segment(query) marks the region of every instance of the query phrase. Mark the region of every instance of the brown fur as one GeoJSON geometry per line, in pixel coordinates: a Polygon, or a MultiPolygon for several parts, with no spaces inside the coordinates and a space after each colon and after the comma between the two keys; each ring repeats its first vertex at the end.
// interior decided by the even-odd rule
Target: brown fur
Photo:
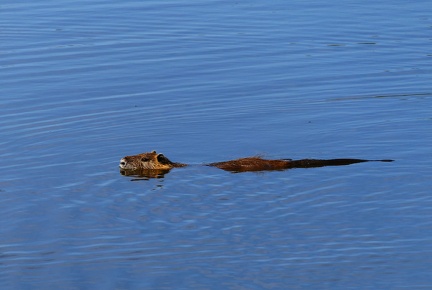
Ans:
{"type": "Polygon", "coordinates": [[[287,160],[267,160],[260,157],[248,157],[229,161],[212,163],[208,164],[208,166],[213,166],[227,171],[236,172],[258,171],[271,170],[281,170],[286,169],[291,167],[291,161],[287,160]]]}
{"type": "Polygon", "coordinates": [[[142,169],[147,170],[169,170],[175,167],[181,167],[186,166],[186,164],[176,163],[172,162],[162,154],[155,153],[157,151],[153,151],[148,153],[143,153],[131,156],[127,156],[121,159],[119,167],[124,170],[138,170],[142,169]]]}
{"type": "MultiPolygon", "coordinates": [[[[277,170],[282,170],[290,168],[306,168],[328,166],[346,165],[363,162],[372,161],[382,161],[389,162],[393,160],[375,160],[353,159],[331,159],[327,160],[319,159],[309,159],[295,160],[285,159],[269,160],[258,157],[247,157],[228,161],[212,163],[205,165],[216,167],[226,171],[237,172],[262,171],[277,170]]],[[[119,167],[123,170],[129,170],[133,171],[140,170],[159,170],[168,171],[175,167],[183,167],[188,165],[186,164],[172,162],[162,154],[156,153],[156,150],[148,153],[143,153],[131,156],[127,156],[121,159],[119,167]]]]}

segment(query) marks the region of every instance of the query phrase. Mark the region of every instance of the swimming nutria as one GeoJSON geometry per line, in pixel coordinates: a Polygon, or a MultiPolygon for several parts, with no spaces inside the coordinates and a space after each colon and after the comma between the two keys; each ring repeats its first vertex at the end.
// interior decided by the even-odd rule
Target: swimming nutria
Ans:
{"type": "MultiPolygon", "coordinates": [[[[275,170],[282,170],[292,168],[307,168],[329,166],[347,165],[356,163],[372,161],[390,162],[394,160],[375,160],[353,159],[331,159],[327,160],[321,159],[307,159],[297,160],[285,159],[269,160],[258,157],[247,157],[228,161],[205,164],[205,165],[219,168],[227,171],[234,172],[264,171],[275,170]]],[[[153,152],[143,153],[131,156],[127,156],[121,159],[119,166],[122,170],[138,171],[146,170],[144,171],[159,170],[162,174],[166,173],[171,169],[177,167],[183,167],[188,165],[186,164],[172,162],[162,154],[151,151],[153,152]]]]}

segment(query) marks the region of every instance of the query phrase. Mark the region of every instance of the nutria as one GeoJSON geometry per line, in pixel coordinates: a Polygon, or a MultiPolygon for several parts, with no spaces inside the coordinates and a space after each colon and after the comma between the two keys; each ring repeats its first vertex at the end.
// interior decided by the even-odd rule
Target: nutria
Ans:
{"type": "MultiPolygon", "coordinates": [[[[303,159],[299,160],[283,159],[270,160],[259,157],[247,157],[228,161],[205,164],[207,166],[211,166],[219,168],[226,171],[235,172],[265,171],[276,170],[283,170],[291,168],[307,168],[329,166],[347,165],[357,163],[372,161],[390,162],[394,160],[376,160],[354,159],[303,159]]],[[[121,159],[119,166],[121,170],[126,171],[142,172],[145,171],[147,176],[148,171],[158,171],[157,175],[166,173],[171,169],[177,167],[183,167],[188,165],[186,164],[172,162],[162,154],[151,151],[153,152],[143,153],[131,156],[127,156],[121,159]]]]}

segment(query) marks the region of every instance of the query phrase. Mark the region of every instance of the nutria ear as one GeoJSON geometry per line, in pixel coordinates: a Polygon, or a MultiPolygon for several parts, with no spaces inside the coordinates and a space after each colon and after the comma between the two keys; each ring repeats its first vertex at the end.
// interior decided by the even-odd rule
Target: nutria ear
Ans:
{"type": "Polygon", "coordinates": [[[156,154],[156,151],[154,150],[150,152],[156,154]]]}
{"type": "Polygon", "coordinates": [[[169,159],[164,156],[164,155],[160,153],[160,154],[157,155],[157,159],[159,163],[164,164],[169,164],[171,163],[169,159]]]}

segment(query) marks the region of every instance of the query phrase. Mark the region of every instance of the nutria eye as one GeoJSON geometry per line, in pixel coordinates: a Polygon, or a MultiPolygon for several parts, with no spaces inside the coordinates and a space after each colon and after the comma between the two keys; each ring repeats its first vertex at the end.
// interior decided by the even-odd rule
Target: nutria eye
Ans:
{"type": "Polygon", "coordinates": [[[141,159],[141,161],[146,162],[150,160],[150,158],[144,157],[141,159]]]}

